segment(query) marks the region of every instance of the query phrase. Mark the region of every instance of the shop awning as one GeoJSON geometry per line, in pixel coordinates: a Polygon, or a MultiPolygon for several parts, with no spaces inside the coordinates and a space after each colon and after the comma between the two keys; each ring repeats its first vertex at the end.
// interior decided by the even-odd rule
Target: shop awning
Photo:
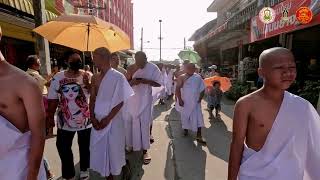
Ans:
{"type": "MultiPolygon", "coordinates": [[[[0,0],[0,4],[1,3],[14,8],[19,10],[28,14],[34,15],[34,11],[32,3],[30,0],[0,0]]],[[[56,17],[58,15],[48,10],[46,10],[46,15],[47,21],[49,21],[56,17]]]]}

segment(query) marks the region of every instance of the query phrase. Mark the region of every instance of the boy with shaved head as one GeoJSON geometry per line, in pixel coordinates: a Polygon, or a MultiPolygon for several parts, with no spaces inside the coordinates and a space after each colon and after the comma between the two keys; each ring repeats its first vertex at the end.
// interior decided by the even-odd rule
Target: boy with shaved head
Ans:
{"type": "Polygon", "coordinates": [[[278,47],[265,50],[260,56],[258,73],[264,80],[264,86],[257,91],[242,98],[236,103],[234,115],[233,128],[233,138],[231,148],[229,166],[228,180],[245,180],[316,180],[320,179],[320,172],[317,167],[320,167],[320,143],[317,141],[320,136],[320,119],[318,114],[311,104],[307,101],[286,91],[294,81],[296,77],[296,66],[293,54],[287,49],[278,47]]]}

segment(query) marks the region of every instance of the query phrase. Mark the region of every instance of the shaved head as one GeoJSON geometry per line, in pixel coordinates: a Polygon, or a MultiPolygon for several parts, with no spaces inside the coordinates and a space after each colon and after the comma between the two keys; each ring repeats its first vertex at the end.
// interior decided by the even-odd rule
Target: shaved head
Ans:
{"type": "Polygon", "coordinates": [[[192,68],[196,68],[196,65],[193,63],[189,63],[185,65],[187,66],[185,67],[192,68]]]}
{"type": "Polygon", "coordinates": [[[147,57],[145,53],[141,51],[140,51],[136,53],[135,56],[135,63],[140,69],[144,68],[144,67],[147,63],[147,57]]]}
{"type": "Polygon", "coordinates": [[[259,68],[263,68],[271,65],[280,58],[287,57],[295,59],[292,53],[289,49],[281,47],[275,47],[263,51],[260,56],[259,59],[259,68]]]}
{"type": "Polygon", "coordinates": [[[282,91],[288,89],[294,81],[296,77],[296,66],[295,62],[294,57],[290,50],[280,47],[276,47],[274,48],[268,49],[262,52],[259,58],[259,67],[258,71],[260,78],[261,76],[264,80],[264,86],[267,87],[271,87],[274,89],[280,90],[282,91]]]}
{"type": "Polygon", "coordinates": [[[111,53],[108,49],[104,47],[99,47],[101,48],[97,48],[93,53],[93,61],[95,65],[99,70],[108,69],[110,67],[111,53]]]}
{"type": "Polygon", "coordinates": [[[137,57],[141,57],[146,59],[147,57],[145,53],[141,51],[139,51],[134,55],[137,57]]]}
{"type": "Polygon", "coordinates": [[[195,64],[191,63],[187,64],[185,66],[186,69],[185,70],[188,75],[193,75],[195,73],[196,69],[196,68],[195,64]]]}
{"type": "Polygon", "coordinates": [[[102,47],[98,48],[92,53],[97,54],[98,54],[104,57],[104,58],[109,60],[111,56],[111,52],[106,48],[105,47],[102,47]]]}

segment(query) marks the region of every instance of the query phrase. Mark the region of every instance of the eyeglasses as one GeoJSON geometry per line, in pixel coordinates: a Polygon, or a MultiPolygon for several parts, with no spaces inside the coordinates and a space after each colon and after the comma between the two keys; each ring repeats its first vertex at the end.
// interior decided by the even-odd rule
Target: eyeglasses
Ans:
{"type": "Polygon", "coordinates": [[[62,92],[65,93],[69,92],[71,90],[76,93],[77,92],[79,92],[80,91],[80,87],[78,86],[74,86],[70,88],[71,87],[63,86],[62,88],[62,92]]]}

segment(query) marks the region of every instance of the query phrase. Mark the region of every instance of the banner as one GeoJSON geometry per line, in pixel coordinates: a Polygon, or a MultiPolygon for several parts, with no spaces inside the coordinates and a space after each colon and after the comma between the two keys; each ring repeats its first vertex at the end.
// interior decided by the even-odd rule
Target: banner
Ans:
{"type": "Polygon", "coordinates": [[[251,23],[250,42],[253,42],[265,39],[277,35],[309,27],[320,24],[320,0],[286,0],[272,7],[275,12],[276,16],[274,22],[267,24],[265,24],[259,19],[259,15],[252,18],[251,23]],[[296,11],[301,7],[308,7],[312,12],[313,16],[312,21],[307,24],[301,24],[296,18],[296,11]],[[283,13],[285,10],[287,13],[287,20],[283,20],[283,13]]]}

